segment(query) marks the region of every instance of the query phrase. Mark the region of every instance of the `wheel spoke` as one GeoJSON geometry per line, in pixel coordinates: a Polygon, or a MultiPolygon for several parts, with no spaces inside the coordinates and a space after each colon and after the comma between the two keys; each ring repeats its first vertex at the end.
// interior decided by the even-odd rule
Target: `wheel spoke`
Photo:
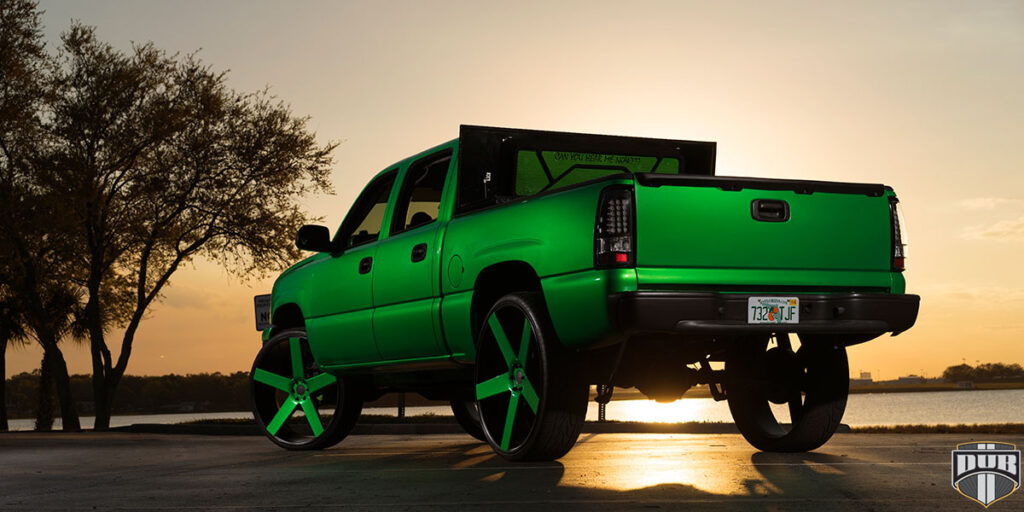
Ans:
{"type": "Polygon", "coordinates": [[[328,373],[323,373],[306,380],[308,392],[312,393],[337,382],[337,378],[333,375],[328,373]]]}
{"type": "Polygon", "coordinates": [[[510,391],[510,383],[508,375],[504,373],[480,383],[476,385],[476,399],[481,400],[501,393],[510,391]]]}
{"type": "Polygon", "coordinates": [[[487,320],[491,330],[495,337],[496,342],[502,354],[507,366],[510,368],[515,360],[515,356],[508,339],[496,315],[490,315],[492,316],[487,320]]]}
{"type": "Polygon", "coordinates": [[[301,352],[301,342],[299,338],[290,338],[289,340],[291,360],[291,363],[294,379],[304,379],[304,371],[301,352]]]}
{"type": "Polygon", "coordinates": [[[529,318],[524,318],[523,334],[522,335],[520,344],[518,357],[520,364],[526,365],[526,362],[528,353],[530,337],[531,337],[532,331],[529,318]]]}
{"type": "Polygon", "coordinates": [[[281,408],[275,415],[271,421],[267,426],[267,431],[272,435],[276,435],[280,428],[288,419],[298,404],[296,401],[289,397],[285,401],[281,408]]]}
{"type": "Polygon", "coordinates": [[[508,450],[514,424],[517,407],[518,407],[519,393],[512,393],[510,399],[508,410],[504,427],[501,445],[501,450],[508,450]]]}
{"type": "Polygon", "coordinates": [[[281,391],[290,392],[291,381],[287,378],[265,370],[258,368],[254,371],[253,380],[272,387],[281,391]]]}
{"type": "Polygon", "coordinates": [[[323,428],[322,423],[317,410],[312,400],[306,399],[301,401],[301,406],[303,411],[312,430],[314,436],[318,436],[322,434],[324,429],[323,428]]]}
{"type": "Polygon", "coordinates": [[[539,404],[539,397],[531,383],[528,379],[524,377],[522,385],[523,386],[522,393],[523,397],[530,408],[537,415],[539,404]]]}

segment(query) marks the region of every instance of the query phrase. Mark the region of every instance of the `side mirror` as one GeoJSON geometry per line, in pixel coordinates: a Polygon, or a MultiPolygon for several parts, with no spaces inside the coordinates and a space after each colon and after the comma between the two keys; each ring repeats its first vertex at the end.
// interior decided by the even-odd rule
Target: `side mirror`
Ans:
{"type": "Polygon", "coordinates": [[[317,225],[304,225],[299,229],[296,240],[296,245],[299,249],[317,252],[328,252],[334,250],[330,238],[330,233],[328,227],[317,225]]]}

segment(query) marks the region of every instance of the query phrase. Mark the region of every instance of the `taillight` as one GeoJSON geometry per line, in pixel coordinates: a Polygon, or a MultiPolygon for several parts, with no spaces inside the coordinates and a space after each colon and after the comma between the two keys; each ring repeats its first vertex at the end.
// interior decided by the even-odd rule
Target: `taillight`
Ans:
{"type": "Polygon", "coordinates": [[[907,252],[907,239],[903,214],[900,206],[899,201],[896,197],[890,197],[890,213],[892,228],[892,234],[891,267],[893,271],[904,271],[906,262],[907,252]]]}
{"type": "Polygon", "coordinates": [[[624,186],[611,186],[603,190],[600,196],[597,212],[594,252],[595,256],[595,266],[602,267],[622,267],[635,265],[635,217],[633,199],[634,193],[632,187],[624,186]]]}

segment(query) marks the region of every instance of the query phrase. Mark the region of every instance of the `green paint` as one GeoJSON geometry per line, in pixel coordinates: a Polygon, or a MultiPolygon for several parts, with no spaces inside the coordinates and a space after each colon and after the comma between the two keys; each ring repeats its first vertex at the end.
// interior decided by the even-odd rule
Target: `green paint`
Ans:
{"type": "Polygon", "coordinates": [[[507,373],[503,373],[476,385],[476,399],[481,400],[505,392],[511,391],[511,382],[507,373]]]}
{"type": "Polygon", "coordinates": [[[488,324],[495,338],[495,341],[501,352],[506,363],[510,368],[517,361],[511,347],[508,339],[496,315],[491,315],[488,319],[488,324]]]}
{"type": "Polygon", "coordinates": [[[524,318],[524,322],[523,326],[521,339],[519,347],[518,360],[520,363],[525,365],[527,360],[528,352],[532,331],[531,325],[528,318],[524,318]]]}
{"type": "Polygon", "coordinates": [[[516,392],[512,392],[504,425],[502,439],[500,445],[502,450],[508,450],[515,419],[520,393],[516,392]]]}
{"type": "Polygon", "coordinates": [[[291,362],[291,367],[293,372],[293,376],[296,380],[305,378],[301,352],[301,342],[299,338],[289,338],[289,342],[291,362]]]}
{"type": "Polygon", "coordinates": [[[387,368],[409,364],[435,363],[452,361],[453,356],[444,355],[446,356],[438,356],[415,358],[401,359],[360,363],[333,365],[326,365],[321,367],[332,372],[350,372],[378,368],[387,368]]]}
{"type": "Polygon", "coordinates": [[[256,381],[270,386],[281,391],[290,392],[291,388],[291,381],[289,378],[281,376],[265,370],[257,368],[254,373],[253,378],[256,381]]]}
{"type": "Polygon", "coordinates": [[[300,404],[309,423],[314,436],[318,436],[322,434],[324,430],[316,407],[311,398],[306,399],[301,401],[300,404]]]}
{"type": "Polygon", "coordinates": [[[276,435],[280,428],[287,420],[295,409],[300,404],[294,398],[290,397],[285,400],[280,409],[266,427],[268,432],[272,435],[276,435]]]}
{"type": "MultiPolygon", "coordinates": [[[[274,313],[294,306],[304,318],[314,363],[333,372],[369,373],[398,366],[447,361],[472,363],[476,357],[473,319],[484,312],[472,310],[483,274],[516,265],[537,276],[556,336],[551,341],[580,350],[609,341],[614,330],[606,305],[609,294],[640,290],[744,291],[742,287],[831,291],[905,292],[904,275],[889,271],[890,225],[888,202],[891,191],[880,197],[816,192],[812,194],[748,189],[733,191],[713,187],[643,186],[636,183],[633,173],[679,173],[684,166],[680,160],[637,154],[555,152],[541,148],[519,148],[510,155],[510,194],[493,207],[453,217],[460,146],[456,139],[390,165],[377,177],[395,177],[380,216],[382,228],[377,241],[338,252],[312,255],[284,272],[275,283],[272,298],[274,313]],[[611,185],[630,185],[635,189],[637,267],[595,270],[593,257],[596,210],[601,191],[611,185]],[[400,191],[415,161],[443,152],[452,155],[436,215],[429,224],[392,234],[390,228],[400,191]],[[784,199],[790,206],[791,220],[777,223],[753,221],[749,204],[756,199],[784,199]],[[411,262],[413,247],[427,246],[422,261],[411,262]],[[373,260],[371,271],[359,273],[360,260],[373,260]],[[583,182],[609,172],[615,174],[596,182],[583,182]]],[[[526,353],[515,354],[496,319],[486,319],[507,362],[525,361],[526,353]]],[[[524,387],[522,395],[532,409],[540,402],[524,387]]]]}
{"type": "Polygon", "coordinates": [[[306,380],[306,383],[309,393],[315,392],[337,382],[337,378],[335,376],[328,373],[323,373],[310,378],[306,380]]]}
{"type": "Polygon", "coordinates": [[[521,392],[523,397],[526,399],[528,405],[535,414],[538,414],[539,404],[539,397],[537,393],[529,379],[524,377],[522,386],[523,388],[521,392]]]}

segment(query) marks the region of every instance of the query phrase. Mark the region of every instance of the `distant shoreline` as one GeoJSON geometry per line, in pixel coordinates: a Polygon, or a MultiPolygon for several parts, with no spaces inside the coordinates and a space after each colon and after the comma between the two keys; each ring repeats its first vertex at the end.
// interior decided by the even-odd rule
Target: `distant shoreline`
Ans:
{"type": "MultiPolygon", "coordinates": [[[[1024,382],[982,383],[976,383],[973,388],[961,388],[956,383],[940,383],[908,384],[882,383],[850,387],[850,394],[895,393],[936,392],[955,391],[983,391],[1024,389],[1024,382]]],[[[627,389],[615,389],[612,400],[647,400],[646,396],[634,388],[627,389]]],[[[707,385],[700,385],[692,388],[681,398],[686,399],[693,399],[712,398],[707,385]]],[[[592,391],[591,400],[595,396],[592,391]]]]}
{"type": "MultiPolygon", "coordinates": [[[[983,391],[1024,389],[1024,382],[1008,382],[1006,383],[977,383],[974,388],[960,388],[956,384],[944,383],[909,384],[875,384],[864,386],[852,386],[849,394],[898,393],[965,391],[983,391]]],[[[235,408],[228,410],[208,410],[186,411],[151,410],[115,411],[114,416],[124,416],[158,414],[236,412],[242,409],[235,408]]],[[[647,400],[649,399],[635,388],[622,389],[616,388],[612,397],[613,401],[647,400]]],[[[410,407],[433,406],[448,406],[447,402],[434,401],[428,400],[417,394],[411,393],[406,395],[405,406],[410,407]]],[[[392,408],[398,406],[399,394],[391,393],[377,400],[363,404],[365,408],[392,408]]],[[[706,384],[692,387],[682,398],[685,399],[703,399],[712,398],[706,384]]],[[[16,415],[8,417],[11,420],[35,419],[31,416],[16,415]]],[[[591,400],[595,398],[595,393],[591,391],[591,400]]],[[[92,415],[82,413],[83,417],[92,415]]],[[[59,419],[59,414],[54,415],[59,419]]]]}

